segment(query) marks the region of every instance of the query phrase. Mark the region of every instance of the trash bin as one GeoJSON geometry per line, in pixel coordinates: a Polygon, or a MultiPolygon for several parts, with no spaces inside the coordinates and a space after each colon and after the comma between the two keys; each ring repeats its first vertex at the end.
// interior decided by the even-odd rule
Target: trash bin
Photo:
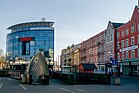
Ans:
{"type": "Polygon", "coordinates": [[[24,75],[22,78],[22,83],[26,83],[26,77],[24,75]]]}
{"type": "Polygon", "coordinates": [[[116,85],[120,85],[120,79],[121,78],[117,77],[115,78],[114,79],[114,84],[116,85]]]}

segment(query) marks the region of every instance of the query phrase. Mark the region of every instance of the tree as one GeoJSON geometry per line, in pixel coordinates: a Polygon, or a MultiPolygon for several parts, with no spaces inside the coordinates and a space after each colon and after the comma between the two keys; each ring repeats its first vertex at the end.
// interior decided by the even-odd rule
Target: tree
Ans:
{"type": "Polygon", "coordinates": [[[3,51],[4,50],[0,49],[0,69],[5,67],[5,57],[3,55],[3,51]]]}
{"type": "Polygon", "coordinates": [[[4,56],[0,56],[0,69],[4,68],[5,66],[5,57],[4,56]]]}
{"type": "Polygon", "coordinates": [[[3,50],[1,48],[0,51],[0,57],[3,53],[3,50]]]}

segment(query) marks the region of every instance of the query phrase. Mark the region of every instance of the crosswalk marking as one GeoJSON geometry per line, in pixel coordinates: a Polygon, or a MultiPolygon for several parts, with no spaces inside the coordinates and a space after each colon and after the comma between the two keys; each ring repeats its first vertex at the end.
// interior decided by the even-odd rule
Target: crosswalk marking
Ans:
{"type": "Polygon", "coordinates": [[[9,81],[13,81],[13,79],[9,78],[8,79],[9,81]]]}
{"type": "Polygon", "coordinates": [[[75,93],[76,92],[63,88],[58,88],[64,91],[71,92],[71,93],[75,93]]]}
{"type": "Polygon", "coordinates": [[[76,89],[83,92],[85,92],[85,90],[80,89],[76,89]]]}
{"type": "Polygon", "coordinates": [[[22,84],[18,84],[25,90],[27,90],[22,84]]]}
{"type": "Polygon", "coordinates": [[[70,91],[70,90],[63,88],[58,88],[65,91],[70,91]]]}

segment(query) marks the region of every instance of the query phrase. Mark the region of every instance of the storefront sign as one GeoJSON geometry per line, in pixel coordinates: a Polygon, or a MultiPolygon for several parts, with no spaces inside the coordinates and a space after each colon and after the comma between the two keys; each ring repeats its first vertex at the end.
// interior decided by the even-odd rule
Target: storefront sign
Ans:
{"type": "Polygon", "coordinates": [[[131,62],[131,65],[139,65],[139,62],[131,62]]]}
{"type": "Polygon", "coordinates": [[[18,41],[21,42],[30,41],[34,41],[36,39],[33,37],[25,37],[23,38],[19,38],[18,41]]]}
{"type": "Polygon", "coordinates": [[[128,47],[121,49],[120,48],[120,52],[128,51],[129,50],[133,50],[138,48],[138,45],[136,45],[134,46],[128,47]]]}
{"type": "Polygon", "coordinates": [[[122,65],[129,65],[129,62],[124,62],[126,63],[122,63],[122,65]]]}

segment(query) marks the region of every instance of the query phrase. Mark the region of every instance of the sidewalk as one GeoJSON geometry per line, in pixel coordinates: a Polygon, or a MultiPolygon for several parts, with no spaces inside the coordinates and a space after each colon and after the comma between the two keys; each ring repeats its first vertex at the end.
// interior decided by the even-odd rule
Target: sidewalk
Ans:
{"type": "Polygon", "coordinates": [[[135,76],[127,76],[123,77],[119,77],[121,78],[121,86],[127,86],[134,87],[138,87],[139,89],[139,77],[135,76]]]}

